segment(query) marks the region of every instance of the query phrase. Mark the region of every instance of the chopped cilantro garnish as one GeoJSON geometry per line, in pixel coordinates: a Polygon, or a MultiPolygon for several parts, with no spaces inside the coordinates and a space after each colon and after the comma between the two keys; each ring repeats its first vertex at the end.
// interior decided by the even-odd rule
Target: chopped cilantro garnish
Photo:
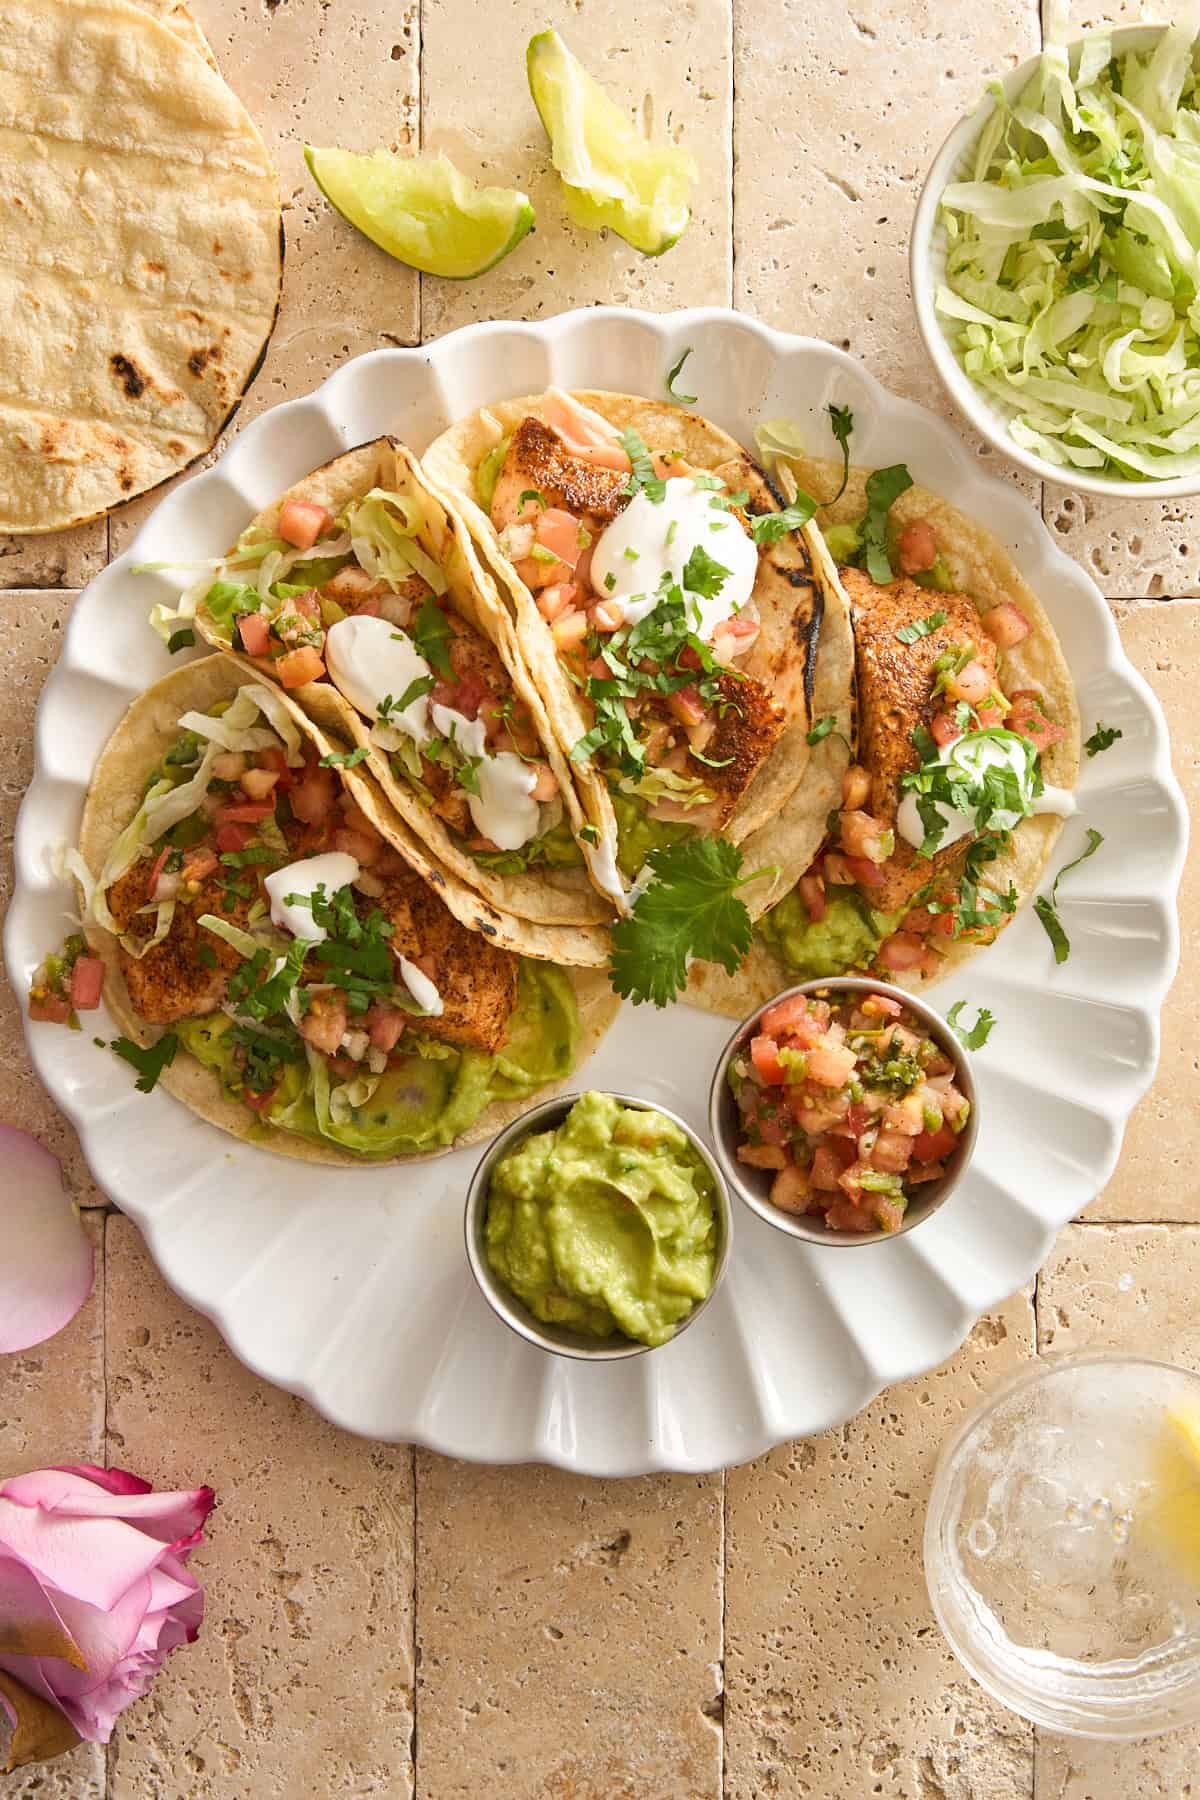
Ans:
{"type": "Polygon", "coordinates": [[[685,406],[691,406],[697,403],[698,396],[677,391],[674,385],[681,373],[685,363],[692,353],[692,347],[688,346],[682,353],[667,375],[665,384],[668,397],[676,403],[685,406]]]}
{"type": "Polygon", "coordinates": [[[437,684],[432,676],[421,676],[414,679],[406,688],[397,701],[390,694],[384,697],[377,710],[377,721],[386,724],[391,716],[402,713],[416,700],[432,691],[437,684]]]}
{"type": "Polygon", "coordinates": [[[534,488],[523,490],[519,497],[519,505],[522,509],[526,502],[532,500],[542,509],[546,509],[548,503],[541,491],[534,488]]]}
{"type": "Polygon", "coordinates": [[[411,635],[416,648],[430,666],[446,679],[455,679],[447,646],[454,634],[445,614],[431,596],[427,596],[420,607],[411,635]]]}
{"type": "Polygon", "coordinates": [[[344,752],[330,752],[320,758],[320,767],[334,767],[353,768],[365,760],[369,753],[368,746],[360,745],[352,750],[344,752]]]}
{"type": "Polygon", "coordinates": [[[921,619],[896,629],[895,636],[903,644],[910,645],[929,635],[946,623],[947,616],[944,610],[938,610],[921,619]]]}
{"type": "Polygon", "coordinates": [[[798,530],[812,519],[816,510],[816,501],[806,494],[797,493],[795,499],[781,511],[752,516],[750,520],[751,533],[755,543],[760,548],[770,546],[792,531],[798,530]]]}
{"type": "Polygon", "coordinates": [[[1059,871],[1055,878],[1048,895],[1038,895],[1034,902],[1034,909],[1048,936],[1054,949],[1055,961],[1060,964],[1066,961],[1070,953],[1070,942],[1058,915],[1056,903],[1058,885],[1062,878],[1092,856],[1104,841],[1103,834],[1095,828],[1089,828],[1087,834],[1087,846],[1083,852],[1059,871]]]}
{"type": "Polygon", "coordinates": [[[716,597],[730,575],[730,570],[710,557],[701,545],[696,545],[689,556],[682,573],[683,588],[703,598],[708,599],[716,597]]]}
{"type": "Polygon", "coordinates": [[[660,504],[666,493],[666,480],[655,476],[652,457],[646,445],[634,427],[630,426],[621,433],[620,442],[630,458],[632,469],[629,480],[622,492],[632,496],[642,491],[651,502],[660,504]]]}
{"type": "Polygon", "coordinates": [[[647,858],[653,877],[636,901],[631,915],[613,926],[610,978],[617,992],[639,1004],[648,1001],[662,1008],[685,987],[689,957],[715,962],[733,974],[751,944],[752,929],[748,911],[737,890],[766,871],[742,875],[742,853],[726,838],[698,837],[652,850],[647,858]]]}
{"type": "Polygon", "coordinates": [[[195,646],[195,633],[191,627],[183,627],[172,633],[167,642],[168,652],[172,655],[183,649],[195,646]]]}
{"type": "Polygon", "coordinates": [[[468,794],[478,797],[480,793],[478,769],[483,759],[477,756],[466,758],[455,772],[457,782],[468,794]]]}
{"type": "Polygon", "coordinates": [[[623,551],[623,556],[625,560],[636,561],[640,559],[640,552],[635,548],[631,546],[626,546],[623,551]]]}
{"type": "Polygon", "coordinates": [[[178,1036],[172,1032],[166,1032],[155,1044],[143,1048],[122,1035],[108,1046],[139,1073],[134,1087],[139,1091],[150,1094],[165,1069],[172,1063],[178,1047],[178,1036]]]}
{"type": "Polygon", "coordinates": [[[854,425],[854,417],[850,408],[829,403],[827,407],[832,432],[842,451],[843,461],[842,478],[839,487],[827,504],[833,504],[845,490],[848,481],[849,469],[849,441],[854,425]]]}
{"type": "Polygon", "coordinates": [[[217,969],[218,963],[214,950],[208,944],[202,943],[197,946],[196,953],[198,961],[204,966],[210,969],[217,969]]]}
{"type": "Polygon", "coordinates": [[[221,864],[231,868],[238,869],[272,862],[277,860],[276,852],[265,845],[253,845],[241,850],[221,853],[219,859],[221,864]]]}
{"type": "Polygon", "coordinates": [[[616,583],[616,577],[614,573],[610,572],[605,575],[604,584],[607,591],[611,592],[615,589],[616,583]]]}
{"type": "Polygon", "coordinates": [[[806,741],[809,746],[816,746],[836,728],[836,717],[832,714],[827,714],[817,719],[807,734],[806,741]]]}
{"type": "Polygon", "coordinates": [[[1115,741],[1123,737],[1122,730],[1098,723],[1093,733],[1085,742],[1085,747],[1088,757],[1091,758],[1105,751],[1112,746],[1115,741]]]}
{"type": "Polygon", "coordinates": [[[861,534],[867,573],[876,584],[883,585],[892,582],[893,574],[887,550],[887,521],[890,508],[899,497],[914,484],[905,464],[898,464],[874,471],[866,482],[867,512],[861,524],[861,534]]]}
{"type": "Polygon", "coordinates": [[[972,1051],[982,1048],[986,1043],[996,1021],[994,1015],[986,1008],[979,1008],[975,1025],[968,1029],[957,1022],[967,1001],[959,1000],[951,1006],[947,1014],[947,1021],[964,1047],[972,1051]]]}

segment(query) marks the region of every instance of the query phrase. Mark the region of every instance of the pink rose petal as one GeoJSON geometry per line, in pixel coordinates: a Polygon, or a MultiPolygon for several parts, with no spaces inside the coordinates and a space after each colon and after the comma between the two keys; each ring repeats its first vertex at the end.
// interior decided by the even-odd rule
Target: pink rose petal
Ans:
{"type": "Polygon", "coordinates": [[[147,1486],[97,1493],[95,1476],[81,1467],[63,1467],[36,1471],[12,1479],[0,1486],[0,1496],[24,1505],[36,1506],[61,1518],[120,1518],[160,1541],[175,1546],[195,1537],[207,1518],[214,1502],[213,1490],[207,1487],[188,1491],[151,1492],[147,1486]]]}
{"type": "Polygon", "coordinates": [[[152,1484],[120,1468],[105,1468],[92,1464],[59,1466],[59,1472],[78,1476],[101,1487],[107,1492],[114,1495],[140,1495],[152,1492],[152,1484]]]}
{"type": "Polygon", "coordinates": [[[0,1353],[27,1349],[60,1331],[75,1315],[91,1291],[94,1277],[94,1252],[63,1183],[60,1164],[36,1138],[13,1127],[0,1124],[0,1189],[4,1196],[4,1245],[0,1265],[0,1353]]]}

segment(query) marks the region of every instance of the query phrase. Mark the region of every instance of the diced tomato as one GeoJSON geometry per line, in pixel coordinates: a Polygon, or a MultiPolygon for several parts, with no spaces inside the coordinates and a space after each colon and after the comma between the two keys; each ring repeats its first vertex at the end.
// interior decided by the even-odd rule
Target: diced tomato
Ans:
{"type": "Polygon", "coordinates": [[[878,864],[886,860],[888,852],[885,846],[884,828],[874,816],[867,812],[855,809],[843,809],[839,816],[839,838],[842,849],[851,860],[859,858],[878,864]]]}
{"type": "Polygon", "coordinates": [[[1007,650],[1023,640],[1030,634],[1032,627],[1026,615],[1016,606],[1008,602],[1001,602],[982,615],[982,624],[984,629],[1001,650],[1007,650]]]}
{"type": "Polygon", "coordinates": [[[847,1198],[835,1202],[826,1212],[826,1223],[831,1229],[852,1232],[865,1233],[874,1231],[878,1226],[871,1210],[847,1198]]]}
{"type": "Polygon", "coordinates": [[[625,621],[625,612],[622,603],[605,600],[597,602],[588,609],[589,622],[595,630],[604,633],[610,633],[619,630],[625,621]]]}
{"type": "Polygon", "coordinates": [[[375,1002],[363,1017],[362,1023],[368,1034],[372,1046],[387,1053],[391,1052],[402,1035],[408,1022],[408,1015],[401,1010],[380,1002],[375,1002]]]}
{"type": "Polygon", "coordinates": [[[535,784],[529,791],[531,798],[543,804],[553,800],[560,790],[558,780],[548,763],[538,763],[531,766],[531,771],[536,774],[535,784]]]}
{"type": "MultiPolygon", "coordinates": [[[[215,871],[218,865],[217,855],[209,847],[198,847],[185,852],[181,875],[181,881],[185,883],[198,883],[215,871]]],[[[235,826],[229,830],[237,830],[235,826]]]]}
{"type": "MultiPolygon", "coordinates": [[[[301,616],[311,619],[320,619],[321,613],[319,592],[314,588],[310,588],[293,598],[291,604],[301,616]]],[[[366,602],[357,609],[361,612],[373,603],[366,602]]],[[[373,602],[377,606],[379,602],[373,602]]]]}
{"type": "Polygon", "coordinates": [[[869,1154],[871,1166],[883,1172],[900,1173],[906,1169],[913,1155],[914,1137],[894,1130],[881,1129],[869,1154]]]}
{"type": "Polygon", "coordinates": [[[856,1065],[856,1053],[847,1046],[833,1043],[826,1040],[808,1052],[807,1077],[809,1081],[825,1087],[840,1088],[850,1077],[856,1065]]]}
{"type": "Polygon", "coordinates": [[[1020,690],[1012,695],[1007,723],[1009,728],[1033,743],[1039,753],[1065,738],[1065,729],[1051,720],[1045,712],[1043,696],[1035,690],[1020,690]]]}
{"type": "Polygon", "coordinates": [[[535,542],[544,549],[551,552],[573,572],[579,560],[581,547],[579,543],[579,521],[570,513],[557,507],[548,507],[541,512],[537,520],[535,535],[535,542]]]}
{"type": "MultiPolygon", "coordinates": [[[[851,1103],[844,1118],[836,1125],[830,1128],[832,1136],[844,1139],[857,1139],[865,1130],[874,1116],[872,1108],[865,1103],[851,1103]]],[[[846,1161],[853,1160],[853,1154],[847,1156],[846,1161]]]]}
{"type": "Polygon", "coordinates": [[[899,535],[897,542],[897,556],[902,572],[909,576],[929,570],[937,559],[938,547],[935,532],[927,520],[917,519],[906,525],[899,535]]]}
{"type": "Polygon", "coordinates": [[[251,825],[232,823],[220,826],[216,833],[216,842],[217,850],[222,853],[236,852],[244,849],[255,835],[251,825]]]}
{"type": "Polygon", "coordinates": [[[952,713],[945,711],[937,711],[931,720],[930,729],[935,742],[941,749],[954,742],[963,735],[963,731],[956,721],[952,713]]]}
{"type": "Polygon", "coordinates": [[[105,972],[103,960],[98,955],[86,954],[77,958],[71,971],[71,1001],[77,1011],[95,1010],[99,1005],[105,972]]]}
{"type": "Polygon", "coordinates": [[[861,1004],[861,1011],[869,1017],[892,1018],[899,1018],[903,1010],[901,1004],[890,996],[872,992],[864,998],[861,1004]]]}
{"type": "Polygon", "coordinates": [[[347,1027],[347,1013],[344,1001],[334,994],[322,993],[315,997],[300,1026],[301,1035],[318,1050],[329,1056],[336,1056],[347,1027]]]}
{"type": "Polygon", "coordinates": [[[990,694],[974,708],[980,729],[988,729],[1002,726],[1006,721],[1008,710],[1007,702],[1002,703],[994,694],[990,694]]]}
{"type": "Polygon", "coordinates": [[[153,865],[146,884],[146,898],[153,901],[159,878],[171,853],[170,845],[166,845],[160,852],[153,865]]]}
{"type": "Polygon", "coordinates": [[[879,1228],[889,1233],[894,1233],[899,1230],[903,1221],[905,1206],[890,1196],[878,1195],[873,1199],[872,1208],[875,1220],[879,1228]]]}
{"type": "Polygon", "coordinates": [[[920,939],[910,932],[900,931],[883,940],[878,953],[878,960],[888,969],[899,972],[912,970],[921,964],[926,954],[925,948],[920,939]]]}
{"type": "Polygon", "coordinates": [[[316,824],[324,820],[332,807],[337,794],[337,778],[332,770],[322,768],[316,762],[307,764],[291,792],[290,802],[294,815],[306,824],[316,824]]]}
{"type": "Polygon", "coordinates": [[[238,621],[238,630],[244,650],[252,657],[262,657],[268,655],[269,645],[269,625],[267,620],[261,613],[249,613],[241,616],[238,621]]]}
{"type": "Polygon", "coordinates": [[[870,1166],[856,1160],[843,1169],[839,1177],[839,1187],[856,1204],[862,1191],[862,1178],[870,1166]]]}
{"type": "Polygon", "coordinates": [[[260,1113],[268,1109],[277,1094],[277,1086],[273,1086],[261,1092],[255,1092],[247,1088],[243,1089],[240,1097],[251,1110],[260,1113]]]}
{"type": "Polygon", "coordinates": [[[795,995],[776,1003],[765,1010],[759,1023],[761,1032],[768,1036],[780,1037],[788,1033],[799,1033],[803,1028],[815,1025],[823,1036],[830,1016],[828,1002],[811,1001],[806,995],[795,995]]]}
{"type": "Polygon", "coordinates": [[[538,610],[546,621],[550,623],[576,604],[578,597],[578,588],[574,583],[556,583],[543,589],[537,599],[538,610]]]}
{"type": "Polygon", "coordinates": [[[777,1175],[772,1185],[769,1198],[772,1205],[786,1212],[803,1215],[808,1209],[811,1193],[808,1173],[792,1165],[787,1165],[777,1175]]]}
{"type": "Polygon", "coordinates": [[[281,749],[270,748],[256,752],[258,766],[275,774],[279,791],[285,791],[294,785],[294,771],[288,763],[285,752],[281,749]]]}
{"type": "Polygon", "coordinates": [[[928,1163],[941,1160],[954,1151],[958,1143],[958,1138],[948,1126],[944,1125],[934,1132],[923,1131],[911,1140],[913,1156],[918,1163],[928,1163]]]}
{"type": "Polygon", "coordinates": [[[789,1157],[783,1146],[762,1144],[740,1144],[737,1150],[737,1159],[748,1166],[778,1171],[783,1169],[788,1165],[789,1157]]]}
{"type": "Polygon", "coordinates": [[[586,638],[589,628],[586,614],[582,611],[567,611],[553,621],[551,629],[556,647],[560,654],[576,647],[586,638]]]}
{"type": "Polygon", "coordinates": [[[220,806],[214,816],[214,822],[218,828],[225,825],[246,823],[253,824],[273,815],[275,809],[273,797],[259,800],[242,800],[220,806]]]}
{"type": "Polygon", "coordinates": [[[808,874],[800,878],[797,884],[797,891],[811,922],[817,923],[823,918],[826,910],[826,899],[823,879],[818,875],[808,874]]]}
{"type": "Polygon", "coordinates": [[[906,1181],[909,1187],[942,1179],[946,1172],[943,1164],[939,1162],[911,1165],[906,1172],[906,1181]]]}
{"type": "Polygon", "coordinates": [[[862,887],[875,888],[883,885],[885,878],[881,867],[873,861],[863,857],[852,856],[845,859],[848,868],[853,880],[862,887]]]}
{"type": "Polygon", "coordinates": [[[674,718],[686,726],[696,726],[703,722],[706,715],[706,708],[697,688],[693,683],[685,687],[672,692],[667,698],[668,709],[674,718]]]}
{"type": "Polygon", "coordinates": [[[992,679],[984,665],[977,660],[972,660],[956,675],[946,677],[946,691],[953,700],[961,700],[974,707],[984,700],[992,689],[992,679]]]}
{"type": "MultiPolygon", "coordinates": [[[[477,675],[466,673],[452,688],[452,698],[439,702],[450,706],[469,719],[475,719],[484,700],[488,698],[489,692],[485,682],[477,675]]],[[[431,692],[430,701],[434,702],[437,693],[436,689],[431,692]]]]}
{"type": "Polygon", "coordinates": [[[275,662],[274,671],[283,686],[287,689],[297,688],[317,679],[325,673],[325,665],[320,654],[314,646],[304,645],[290,651],[275,662]]]}
{"type": "Polygon", "coordinates": [[[71,1011],[71,1002],[64,996],[56,995],[48,991],[31,995],[29,1003],[29,1016],[34,1021],[61,1024],[68,1023],[71,1011]]]}
{"type": "Polygon", "coordinates": [[[811,1187],[827,1192],[834,1192],[838,1190],[840,1176],[845,1165],[831,1145],[824,1143],[816,1147],[810,1172],[811,1187]]]}
{"type": "Polygon", "coordinates": [[[785,1084],[787,1070],[779,1059],[778,1052],[779,1047],[773,1038],[762,1034],[751,1039],[751,1059],[756,1072],[762,1081],[769,1086],[785,1084]]]}
{"type": "Polygon", "coordinates": [[[310,549],[318,538],[329,531],[335,523],[332,514],[322,505],[296,500],[287,500],[281,507],[278,524],[278,534],[286,542],[297,548],[310,549]]]}

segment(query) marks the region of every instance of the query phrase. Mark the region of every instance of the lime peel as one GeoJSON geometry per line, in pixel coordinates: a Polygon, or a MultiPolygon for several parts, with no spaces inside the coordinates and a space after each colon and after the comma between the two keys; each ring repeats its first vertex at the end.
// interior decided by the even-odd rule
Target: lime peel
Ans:
{"type": "Polygon", "coordinates": [[[531,95],[550,141],[552,162],[562,181],[565,208],[573,221],[588,230],[610,229],[645,255],[660,256],[677,242],[690,220],[689,193],[698,172],[692,155],[674,145],[649,143],[569,51],[555,30],[536,33],[527,46],[527,73],[531,95]]]}
{"type": "Polygon", "coordinates": [[[1150,1495],[1138,1514],[1145,1539],[1183,1576],[1200,1588],[1200,1406],[1177,1405],[1168,1409],[1152,1455],[1150,1495]]]}
{"type": "Polygon", "coordinates": [[[401,262],[426,274],[462,281],[483,274],[504,259],[533,227],[535,214],[527,195],[515,189],[477,185],[462,173],[445,154],[403,156],[382,148],[366,154],[304,145],[308,168],[331,206],[374,243],[401,262]]]}

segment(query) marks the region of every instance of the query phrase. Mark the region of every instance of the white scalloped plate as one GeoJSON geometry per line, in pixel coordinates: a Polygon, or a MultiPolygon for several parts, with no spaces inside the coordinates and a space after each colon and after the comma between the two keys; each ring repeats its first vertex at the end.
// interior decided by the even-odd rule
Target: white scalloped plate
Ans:
{"type": "MultiPolygon", "coordinates": [[[[915,476],[992,525],[1050,610],[1074,672],[1086,730],[1099,717],[1124,733],[1112,751],[1083,767],[1080,816],[1065,831],[1059,860],[1075,855],[1092,823],[1107,840],[1063,893],[1074,953],[1061,970],[1028,909],[990,950],[930,997],[944,1007],[966,993],[1000,1021],[978,1063],[982,1126],[974,1165],[952,1200],[915,1233],[853,1253],[788,1241],[743,1208],[730,1278],[703,1321],[656,1355],[595,1366],[545,1356],[506,1331],[476,1292],[464,1259],[461,1209],[474,1152],[397,1170],[329,1172],[236,1145],[162,1094],[138,1095],[124,1066],[93,1048],[91,1030],[30,1029],[31,1054],[43,1082],[76,1124],[96,1180],[138,1222],[167,1280],[215,1323],[245,1363],[353,1431],[485,1461],[539,1460],[594,1474],[712,1470],[847,1420],[883,1388],[946,1360],[980,1315],[1033,1275],[1058,1229],[1100,1191],[1115,1165],[1125,1121],[1156,1067],[1159,1010],[1178,958],[1175,898],[1186,846],[1186,819],[1157,702],[1124,657],[1107,606],[1093,582],[1055,548],[1036,513],[1016,491],[985,476],[946,423],[888,393],[846,354],[715,308],[663,316],[596,308],[536,324],[493,323],[460,330],[421,350],[379,350],[345,365],[311,397],[279,406],[246,427],[219,463],[165,497],[132,546],[81,595],[37,713],[36,770],[16,827],[17,890],[5,932],[9,977],[20,994],[45,951],[61,938],[70,895],[46,870],[45,846],[75,835],[92,764],[130,700],[172,665],[145,621],[159,577],[132,577],[132,561],[220,554],[249,518],[291,482],[347,447],[392,431],[420,450],[450,421],[487,401],[556,384],[661,393],[665,373],[689,345],[688,377],[707,413],[745,442],[759,419],[786,414],[807,422],[814,447],[826,443],[826,402],[853,407],[857,462],[907,461],[915,476]]],[[[729,1023],[691,1011],[624,1008],[585,1079],[661,1100],[703,1130],[710,1072],[729,1023]]]]}

